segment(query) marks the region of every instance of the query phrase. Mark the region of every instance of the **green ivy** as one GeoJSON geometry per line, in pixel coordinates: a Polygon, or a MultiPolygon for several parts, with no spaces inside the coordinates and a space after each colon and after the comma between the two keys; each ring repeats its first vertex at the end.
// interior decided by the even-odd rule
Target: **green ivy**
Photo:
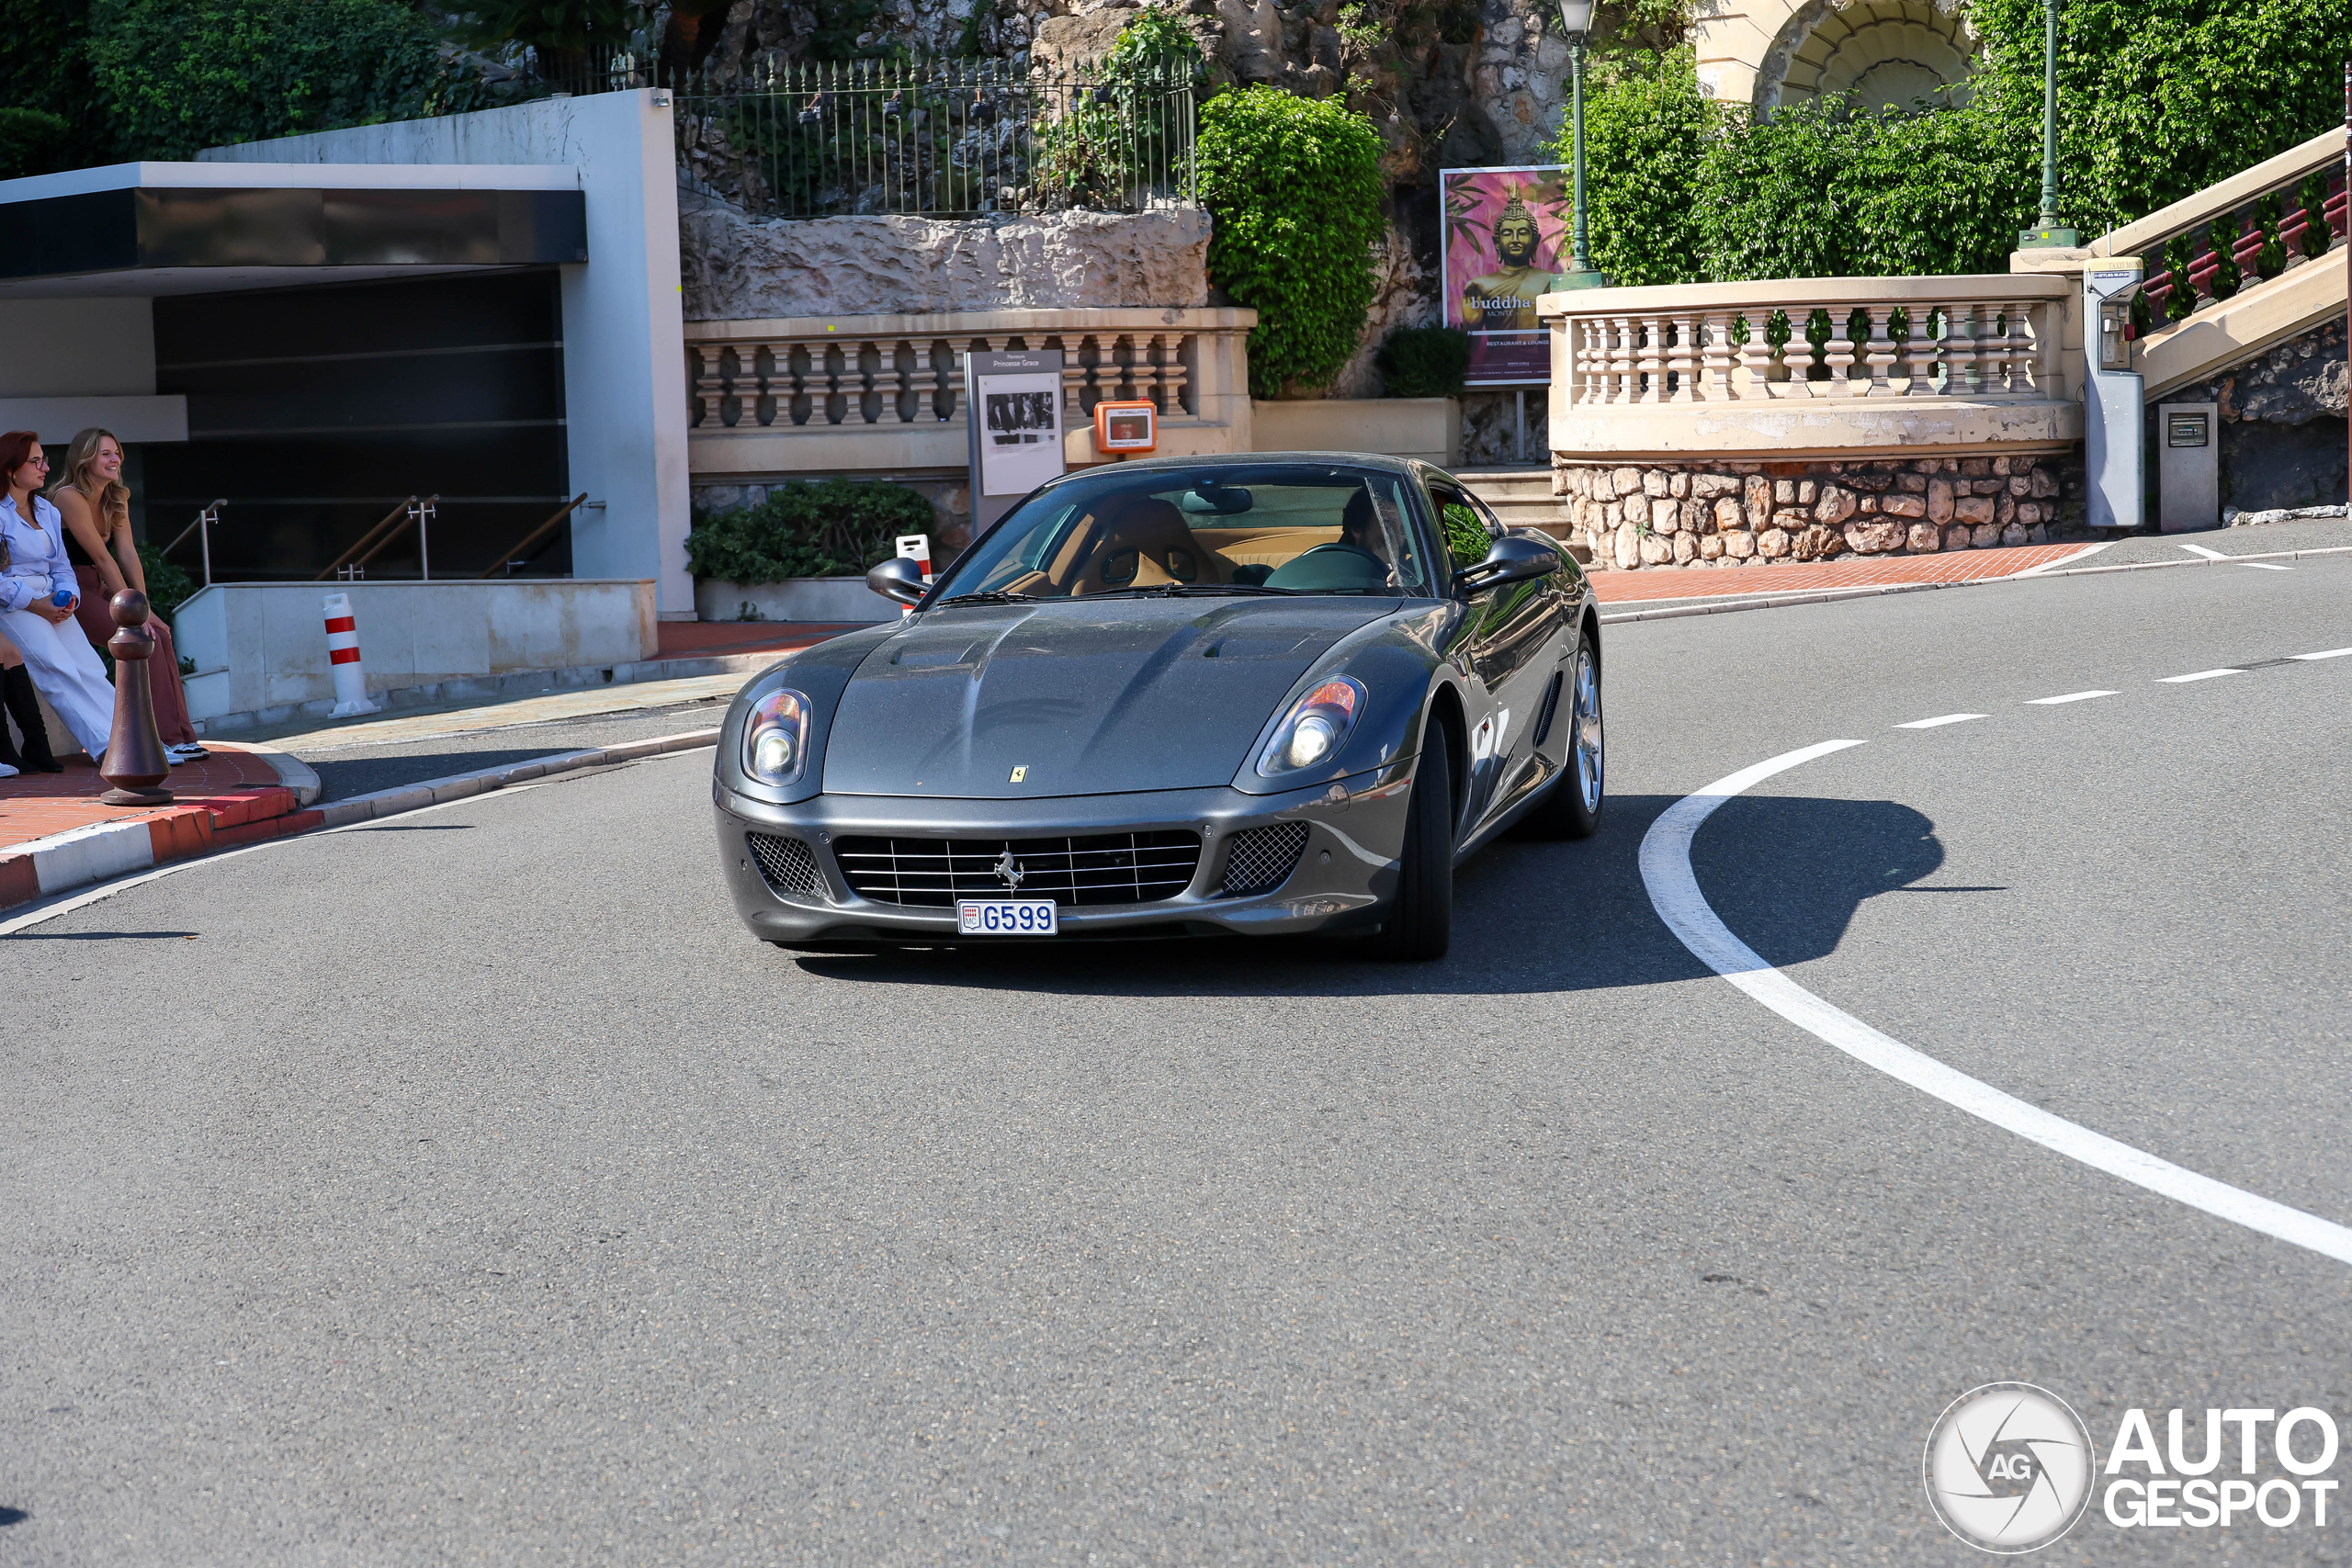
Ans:
{"type": "Polygon", "coordinates": [[[699,577],[750,584],[774,582],[794,578],[856,575],[894,554],[898,536],[930,532],[935,525],[932,504],[919,492],[899,484],[834,479],[779,486],[757,504],[698,515],[685,543],[691,570],[699,577]]]}
{"type": "Polygon", "coordinates": [[[1468,333],[1458,329],[1432,326],[1392,329],[1374,355],[1374,366],[1383,378],[1383,389],[1386,396],[1404,398],[1453,397],[1462,394],[1473,347],[1468,333]]]}
{"type": "Polygon", "coordinates": [[[1312,101],[1264,86],[1214,97],[1201,108],[1198,149],[1200,193],[1215,222],[1208,254],[1208,276],[1235,302],[1261,314],[1248,344],[1251,391],[1261,398],[1326,386],[1339,374],[1362,340],[1376,285],[1375,254],[1385,231],[1379,164],[1384,143],[1368,118],[1332,99],[1312,101]]]}
{"type": "Polygon", "coordinates": [[[206,147],[462,110],[487,103],[477,78],[446,62],[426,16],[396,0],[95,0],[87,48],[92,74],[116,138],[128,156],[181,160],[206,147]]]}

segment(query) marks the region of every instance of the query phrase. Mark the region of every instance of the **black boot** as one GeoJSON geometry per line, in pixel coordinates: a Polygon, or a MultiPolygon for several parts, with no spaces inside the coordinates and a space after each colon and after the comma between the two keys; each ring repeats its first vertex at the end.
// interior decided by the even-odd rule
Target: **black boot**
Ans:
{"type": "Polygon", "coordinates": [[[25,772],[61,773],[64,768],[53,757],[28,670],[21,665],[0,671],[0,699],[23,737],[22,760],[16,764],[25,772]]]}

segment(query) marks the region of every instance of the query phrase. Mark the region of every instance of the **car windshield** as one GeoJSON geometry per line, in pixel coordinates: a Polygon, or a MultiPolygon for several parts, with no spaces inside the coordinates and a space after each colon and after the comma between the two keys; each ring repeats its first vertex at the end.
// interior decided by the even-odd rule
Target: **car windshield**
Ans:
{"type": "Polygon", "coordinates": [[[1029,598],[1159,593],[1429,594],[1433,578],[1407,509],[1404,475],[1338,464],[1282,464],[1112,469],[1057,485],[1025,502],[957,561],[933,603],[980,594],[1029,598]]]}

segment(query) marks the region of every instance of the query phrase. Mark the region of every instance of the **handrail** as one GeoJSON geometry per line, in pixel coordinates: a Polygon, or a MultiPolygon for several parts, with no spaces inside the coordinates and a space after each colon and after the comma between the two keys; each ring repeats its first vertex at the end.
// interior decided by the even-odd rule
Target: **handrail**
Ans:
{"type": "Polygon", "coordinates": [[[587,492],[583,491],[539,525],[518,544],[495,560],[488,569],[480,574],[480,580],[492,578],[510,561],[519,558],[526,559],[532,547],[587,501],[587,492]]]}
{"type": "Polygon", "coordinates": [[[419,502],[413,495],[404,505],[400,523],[394,525],[373,548],[353,564],[356,569],[363,569],[399,537],[407,523],[414,523],[419,526],[421,578],[429,581],[429,564],[424,556],[424,525],[426,521],[436,514],[437,491],[419,502]]]}
{"type": "Polygon", "coordinates": [[[327,581],[338,571],[352,561],[353,558],[377,539],[379,535],[404,514],[406,509],[415,504],[417,499],[413,493],[396,504],[379,522],[366,532],[360,539],[315,578],[314,581],[327,581]]]}
{"type": "Polygon", "coordinates": [[[2097,257],[2141,254],[2153,245],[2193,225],[2218,219],[2289,182],[2335,166],[2344,157],[2346,130],[2339,125],[2264,162],[2099,237],[2089,248],[2097,257]]]}
{"type": "Polygon", "coordinates": [[[209,515],[226,503],[225,498],[220,498],[199,511],[198,516],[158,553],[166,557],[181,544],[187,537],[207,523],[209,515]]]}

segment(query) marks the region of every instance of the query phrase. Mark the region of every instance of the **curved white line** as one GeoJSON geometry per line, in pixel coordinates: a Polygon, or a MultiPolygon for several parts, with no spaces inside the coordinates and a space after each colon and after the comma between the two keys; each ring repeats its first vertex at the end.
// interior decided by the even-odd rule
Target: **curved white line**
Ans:
{"type": "Polygon", "coordinates": [[[2095,1168],[2227,1221],[2346,1263],[2352,1263],[2352,1230],[2182,1168],[2026,1103],[1896,1041],[1810,993],[1764,961],[1724,926],[1701,892],[1690,863],[1690,848],[1699,828],[1724,802],[1769,777],[1863,741],[1839,739],[1792,751],[1724,777],[1675,804],[1656,819],[1639,851],[1641,874],[1655,908],[1686,947],[1716,973],[1763,1005],[1855,1059],[1993,1124],[2095,1168]]]}

